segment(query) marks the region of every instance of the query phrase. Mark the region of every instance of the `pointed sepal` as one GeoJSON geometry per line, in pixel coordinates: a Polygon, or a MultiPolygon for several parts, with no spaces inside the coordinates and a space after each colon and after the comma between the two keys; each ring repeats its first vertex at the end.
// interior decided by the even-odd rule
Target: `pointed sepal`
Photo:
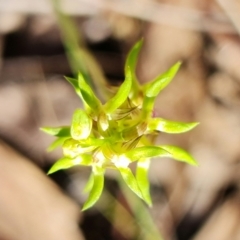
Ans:
{"type": "Polygon", "coordinates": [[[168,151],[160,146],[161,147],[155,146],[144,146],[142,147],[138,147],[131,150],[124,154],[125,156],[126,157],[132,161],[136,161],[141,159],[144,158],[161,157],[166,157],[170,156],[168,151]]]}
{"type": "Polygon", "coordinates": [[[141,192],[144,199],[146,203],[150,206],[152,206],[152,202],[150,194],[150,186],[148,176],[148,172],[150,164],[150,159],[141,159],[137,162],[136,173],[136,179],[141,192]]]}
{"type": "Polygon", "coordinates": [[[40,128],[40,130],[50,135],[58,137],[71,137],[70,131],[70,127],[66,126],[62,127],[44,127],[40,128]]]}
{"type": "Polygon", "coordinates": [[[87,166],[91,164],[91,156],[86,154],[82,154],[84,155],[80,155],[76,158],[74,158],[64,157],[60,159],[56,162],[55,162],[48,172],[48,174],[54,173],[55,172],[59,170],[66,169],[70,168],[74,166],[81,165],[87,166]]]}
{"type": "Polygon", "coordinates": [[[165,150],[171,155],[168,156],[178,161],[184,162],[189,164],[192,165],[197,166],[198,164],[196,160],[185,150],[181,148],[176,146],[163,145],[159,146],[159,147],[165,150]]]}
{"type": "Polygon", "coordinates": [[[151,82],[150,82],[145,85],[144,84],[145,92],[146,96],[152,98],[150,97],[154,97],[155,98],[172,80],[178,71],[180,67],[181,63],[179,62],[178,62],[175,64],[169,69],[164,73],[156,78],[151,82]]]}
{"type": "Polygon", "coordinates": [[[131,168],[125,167],[121,167],[119,166],[117,167],[124,181],[129,188],[139,197],[144,200],[143,196],[142,195],[141,190],[139,188],[137,181],[132,172],[130,169],[131,168]]]}
{"type": "Polygon", "coordinates": [[[175,134],[182,133],[189,131],[196,127],[199,123],[197,122],[186,123],[182,122],[177,122],[164,119],[160,118],[153,118],[148,121],[148,130],[151,131],[159,131],[167,133],[175,134]]]}
{"type": "Polygon", "coordinates": [[[102,105],[100,101],[95,95],[88,83],[86,81],[81,73],[79,73],[78,78],[78,83],[80,90],[83,101],[85,102],[93,112],[98,112],[101,108],[102,105]]]}
{"type": "Polygon", "coordinates": [[[132,75],[130,69],[131,68],[127,68],[126,78],[125,79],[121,86],[119,88],[116,94],[108,101],[106,103],[104,106],[104,108],[107,113],[111,113],[115,111],[118,108],[125,102],[129,95],[132,85],[132,75]]]}
{"type": "Polygon", "coordinates": [[[129,67],[132,75],[132,85],[133,85],[132,89],[133,91],[137,91],[140,87],[140,86],[137,80],[136,73],[136,67],[139,54],[143,44],[143,40],[140,40],[133,46],[128,54],[125,64],[125,75],[127,75],[128,69],[129,67]]]}
{"type": "Polygon", "coordinates": [[[82,210],[83,211],[84,211],[93,206],[100,197],[103,189],[104,183],[104,169],[97,167],[93,167],[93,182],[92,187],[89,194],[88,198],[84,204],[82,210]]]}

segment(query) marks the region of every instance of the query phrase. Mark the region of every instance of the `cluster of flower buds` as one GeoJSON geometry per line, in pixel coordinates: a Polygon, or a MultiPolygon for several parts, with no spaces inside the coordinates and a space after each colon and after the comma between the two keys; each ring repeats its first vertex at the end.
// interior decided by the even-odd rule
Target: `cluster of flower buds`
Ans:
{"type": "Polygon", "coordinates": [[[191,155],[181,148],[174,146],[164,145],[158,146],[153,143],[152,139],[161,132],[172,133],[174,134],[188,131],[195,127],[198,123],[194,122],[190,123],[174,122],[153,116],[154,103],[160,91],[164,89],[171,81],[180,67],[180,63],[177,63],[164,73],[152,81],[140,86],[135,75],[135,70],[138,54],[141,48],[142,40],[133,47],[128,56],[125,67],[125,79],[120,87],[116,89],[112,97],[104,104],[97,98],[92,89],[81,74],[78,75],[78,79],[66,78],[73,86],[83,103],[85,109],[77,109],[73,114],[71,126],[54,128],[46,127],[41,129],[49,134],[58,137],[50,147],[51,150],[60,145],[62,146],[64,157],[58,160],[52,167],[48,173],[52,173],[61,169],[66,169],[77,165],[88,166],[92,167],[92,173],[88,184],[89,194],[88,198],[83,207],[83,210],[87,209],[93,205],[99,198],[102,192],[104,185],[104,175],[107,168],[115,169],[119,171],[123,179],[132,191],[149,205],[151,205],[151,199],[149,191],[148,171],[151,157],[168,157],[194,165],[197,164],[191,155]],[[132,162],[136,162],[136,170],[135,175],[129,167],[132,162]]]}

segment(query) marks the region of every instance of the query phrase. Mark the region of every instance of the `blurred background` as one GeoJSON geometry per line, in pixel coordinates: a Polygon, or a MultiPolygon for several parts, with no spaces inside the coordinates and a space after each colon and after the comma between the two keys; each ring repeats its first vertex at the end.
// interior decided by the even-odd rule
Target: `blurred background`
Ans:
{"type": "MultiPolygon", "coordinates": [[[[199,167],[193,167],[169,159],[153,160],[149,175],[153,200],[153,206],[149,211],[157,228],[165,240],[240,240],[240,234],[240,107],[240,3],[236,0],[172,0],[166,1],[128,0],[66,0],[59,1],[59,10],[71,18],[64,19],[53,9],[54,1],[46,0],[0,0],[0,137],[2,146],[9,146],[0,151],[0,162],[8,161],[8,157],[3,157],[2,152],[14,151],[18,155],[24,156],[24,161],[33,162],[35,167],[44,172],[62,155],[60,150],[50,153],[45,150],[54,139],[39,131],[40,126],[50,126],[69,125],[74,108],[81,107],[81,103],[70,85],[64,80],[64,76],[74,76],[74,72],[83,69],[90,72],[96,85],[98,80],[106,78],[111,85],[118,85],[124,78],[124,62],[128,52],[135,42],[143,37],[144,41],[137,68],[137,74],[140,82],[146,82],[163,72],[177,61],[182,60],[182,67],[172,83],[160,94],[156,108],[157,115],[167,119],[179,121],[197,121],[201,124],[191,132],[175,136],[164,134],[159,135],[158,142],[180,146],[188,150],[199,161],[199,167]],[[79,46],[80,51],[73,64],[73,53],[79,46]],[[66,23],[69,19],[73,21],[76,30],[66,23]],[[102,72],[96,67],[96,63],[101,67],[102,72]],[[88,57],[92,55],[95,60],[88,57]]],[[[112,220],[110,221],[100,208],[82,213],[79,228],[86,240],[101,239],[108,240],[153,239],[138,237],[133,215],[128,222],[117,207],[112,209],[112,220]]],[[[81,193],[89,172],[89,170],[75,168],[68,171],[60,171],[49,177],[79,206],[84,202],[85,198],[81,193]]],[[[121,203],[126,205],[121,194],[116,193],[117,183],[110,175],[106,187],[121,203]]],[[[25,178],[20,168],[11,177],[25,178]]],[[[0,218],[4,222],[8,217],[7,213],[2,214],[0,207],[0,218]]],[[[2,238],[9,240],[28,239],[19,237],[2,238]]],[[[0,206],[2,197],[8,198],[0,189],[0,206]]],[[[18,198],[29,193],[20,191],[18,198]]],[[[2,184],[7,186],[7,179],[2,178],[2,184]]]]}

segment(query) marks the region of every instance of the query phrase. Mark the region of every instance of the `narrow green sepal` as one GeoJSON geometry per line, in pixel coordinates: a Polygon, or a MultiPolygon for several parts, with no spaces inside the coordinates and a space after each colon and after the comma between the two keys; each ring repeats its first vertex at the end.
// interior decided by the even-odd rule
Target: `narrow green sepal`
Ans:
{"type": "Polygon", "coordinates": [[[131,73],[130,68],[127,68],[126,78],[125,79],[121,86],[119,88],[117,92],[110,100],[105,103],[104,108],[107,113],[111,113],[115,111],[118,108],[125,102],[129,95],[132,85],[132,77],[131,73]]]}
{"type": "Polygon", "coordinates": [[[159,93],[162,90],[169,84],[174,77],[178,71],[180,67],[181,63],[179,62],[178,62],[171,67],[171,68],[161,75],[157,77],[157,78],[150,82],[145,85],[144,85],[146,97],[153,97],[155,98],[159,93]]]}
{"type": "Polygon", "coordinates": [[[196,160],[185,150],[181,148],[176,146],[163,145],[159,146],[159,147],[167,151],[171,156],[168,156],[178,161],[181,161],[187,163],[191,165],[197,166],[198,164],[196,160]]]}
{"type": "Polygon", "coordinates": [[[168,157],[170,156],[168,151],[160,146],[161,147],[155,146],[145,146],[141,147],[135,148],[124,154],[126,157],[132,161],[136,161],[143,158],[161,157],[168,157]]]}
{"type": "Polygon", "coordinates": [[[153,131],[159,131],[167,133],[175,134],[182,133],[189,131],[194,128],[200,123],[196,122],[192,122],[190,123],[178,122],[172,121],[160,118],[152,118],[154,119],[150,119],[148,123],[148,130],[153,131]]]}
{"type": "Polygon", "coordinates": [[[95,174],[91,173],[87,182],[83,190],[84,193],[89,193],[91,190],[93,186],[94,182],[94,175],[95,174]]]}
{"type": "Polygon", "coordinates": [[[58,137],[71,137],[70,131],[70,127],[66,126],[62,127],[44,127],[40,128],[40,130],[50,135],[58,137]]]}
{"type": "Polygon", "coordinates": [[[89,194],[88,198],[84,204],[82,210],[83,211],[84,211],[93,206],[97,201],[100,197],[103,189],[104,183],[104,169],[98,169],[98,172],[93,171],[93,184],[89,194]]]}
{"type": "Polygon", "coordinates": [[[69,158],[65,157],[64,157],[60,159],[55,163],[53,165],[50,169],[47,174],[51,174],[59,170],[71,168],[71,167],[77,165],[74,163],[74,159],[69,158]]]}
{"type": "Polygon", "coordinates": [[[142,39],[138,41],[131,49],[127,56],[127,58],[125,64],[125,74],[126,74],[128,66],[129,66],[133,74],[135,71],[135,70],[139,54],[143,44],[143,39],[142,39]]]}
{"type": "Polygon", "coordinates": [[[132,89],[133,91],[137,91],[140,87],[139,83],[138,83],[135,71],[136,71],[136,67],[139,54],[143,44],[143,39],[142,39],[136,43],[131,49],[127,56],[127,58],[125,64],[125,75],[127,75],[128,68],[129,66],[132,74],[132,80],[133,78],[132,85],[133,85],[132,89]]]}
{"type": "Polygon", "coordinates": [[[150,194],[150,186],[148,176],[148,172],[150,164],[150,159],[141,159],[137,162],[136,173],[136,179],[139,187],[141,191],[143,197],[146,203],[150,206],[152,206],[152,202],[150,194]]]}
{"type": "Polygon", "coordinates": [[[80,89],[82,98],[83,98],[83,101],[90,107],[92,111],[97,112],[100,110],[102,105],[100,101],[95,95],[91,88],[85,80],[82,74],[80,73],[79,72],[78,79],[78,85],[80,89]]]}
{"type": "Polygon", "coordinates": [[[131,168],[125,167],[117,167],[124,181],[131,190],[139,197],[144,200],[145,200],[144,197],[143,197],[138,185],[137,181],[132,172],[130,169],[131,168]]]}
{"type": "Polygon", "coordinates": [[[87,154],[82,154],[75,158],[64,157],[60,159],[56,162],[53,165],[48,172],[48,174],[54,173],[55,172],[59,170],[71,168],[71,167],[79,165],[88,166],[91,164],[91,160],[92,160],[91,156],[87,154]]]}

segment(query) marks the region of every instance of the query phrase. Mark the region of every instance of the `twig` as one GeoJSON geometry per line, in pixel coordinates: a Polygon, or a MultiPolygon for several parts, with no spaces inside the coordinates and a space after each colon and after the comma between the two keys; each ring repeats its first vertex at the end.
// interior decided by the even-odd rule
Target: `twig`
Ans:
{"type": "MultiPolygon", "coordinates": [[[[138,1],[134,0],[124,1],[114,0],[110,1],[106,0],[60,0],[62,11],[70,15],[79,16],[87,15],[86,16],[99,14],[103,11],[113,11],[130,17],[134,17],[143,20],[175,27],[180,28],[193,30],[206,32],[231,33],[235,33],[236,29],[232,25],[228,17],[223,14],[215,12],[211,12],[211,13],[198,10],[195,10],[184,7],[175,6],[168,4],[163,4],[151,1],[138,1]]],[[[0,0],[0,12],[14,12],[28,14],[51,14],[52,9],[49,1],[23,0],[19,1],[15,0],[0,0]]],[[[228,15],[237,16],[236,11],[231,9],[228,15]]],[[[217,0],[220,2],[228,2],[223,0],[217,0]]],[[[235,19],[233,23],[236,23],[235,19]]]]}

